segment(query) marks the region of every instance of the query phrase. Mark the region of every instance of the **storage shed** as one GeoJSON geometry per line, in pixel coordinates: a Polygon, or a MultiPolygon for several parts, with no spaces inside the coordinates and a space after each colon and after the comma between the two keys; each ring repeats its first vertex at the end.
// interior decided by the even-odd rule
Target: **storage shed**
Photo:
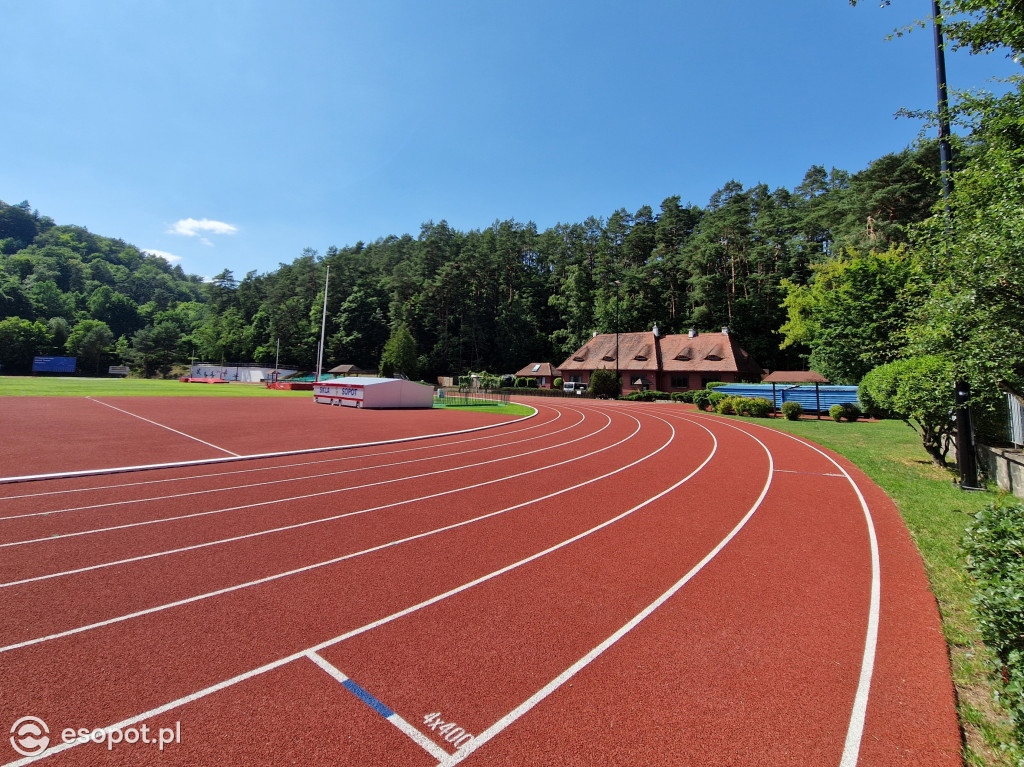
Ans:
{"type": "Polygon", "coordinates": [[[318,403],[363,408],[395,409],[400,408],[431,408],[433,404],[433,387],[401,379],[369,377],[343,377],[318,382],[314,386],[314,401],[318,403]]]}

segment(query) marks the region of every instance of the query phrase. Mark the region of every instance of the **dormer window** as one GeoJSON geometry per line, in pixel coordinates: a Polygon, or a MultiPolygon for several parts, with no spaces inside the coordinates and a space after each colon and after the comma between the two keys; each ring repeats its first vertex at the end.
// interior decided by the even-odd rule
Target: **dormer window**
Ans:
{"type": "Polygon", "coordinates": [[[613,356],[605,355],[600,358],[604,361],[614,361],[615,359],[613,356]]]}
{"type": "Polygon", "coordinates": [[[577,356],[572,359],[577,362],[583,362],[585,361],[585,357],[581,356],[577,356]]]}
{"type": "Polygon", "coordinates": [[[635,360],[640,361],[647,361],[647,357],[641,354],[639,354],[634,357],[635,360]]]}

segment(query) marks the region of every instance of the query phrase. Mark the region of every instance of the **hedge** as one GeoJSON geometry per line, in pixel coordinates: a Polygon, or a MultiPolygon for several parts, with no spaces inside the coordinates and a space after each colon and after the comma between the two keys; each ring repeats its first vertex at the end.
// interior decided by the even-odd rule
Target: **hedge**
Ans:
{"type": "Polygon", "coordinates": [[[1017,503],[1001,508],[993,504],[976,515],[964,538],[964,549],[967,556],[968,571],[975,580],[976,590],[973,600],[978,615],[983,638],[999,659],[999,672],[1004,682],[1000,696],[1012,716],[1018,742],[1024,747],[1024,607],[1024,504],[1017,503]]]}

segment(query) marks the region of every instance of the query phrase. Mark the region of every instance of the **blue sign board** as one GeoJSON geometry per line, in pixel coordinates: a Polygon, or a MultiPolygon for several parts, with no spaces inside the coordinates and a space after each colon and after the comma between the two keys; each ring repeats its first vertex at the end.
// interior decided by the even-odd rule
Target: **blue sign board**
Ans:
{"type": "Polygon", "coordinates": [[[37,356],[33,359],[32,373],[74,373],[76,369],[77,357],[59,357],[37,356]]]}

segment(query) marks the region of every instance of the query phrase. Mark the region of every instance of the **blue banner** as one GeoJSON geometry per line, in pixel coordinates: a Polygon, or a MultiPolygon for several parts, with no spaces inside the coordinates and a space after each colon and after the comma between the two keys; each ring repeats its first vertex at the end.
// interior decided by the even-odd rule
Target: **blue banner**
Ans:
{"type": "Polygon", "coordinates": [[[74,373],[76,369],[77,357],[59,357],[37,356],[33,359],[32,373],[74,373]]]}

